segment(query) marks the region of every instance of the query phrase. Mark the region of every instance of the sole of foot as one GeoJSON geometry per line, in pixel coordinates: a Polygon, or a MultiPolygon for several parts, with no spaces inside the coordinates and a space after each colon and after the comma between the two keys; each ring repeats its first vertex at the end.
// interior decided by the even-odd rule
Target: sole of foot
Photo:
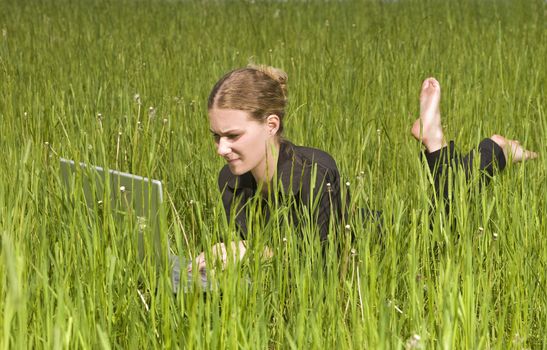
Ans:
{"type": "Polygon", "coordinates": [[[434,78],[428,78],[423,81],[420,96],[420,116],[414,123],[411,129],[412,135],[418,140],[422,142],[429,152],[433,152],[445,146],[444,136],[441,123],[440,106],[441,89],[438,81],[434,78]]]}

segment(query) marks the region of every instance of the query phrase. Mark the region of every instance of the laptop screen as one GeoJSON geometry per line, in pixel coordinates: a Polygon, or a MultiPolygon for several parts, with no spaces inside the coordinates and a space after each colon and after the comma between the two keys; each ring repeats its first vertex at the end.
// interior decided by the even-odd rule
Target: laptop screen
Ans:
{"type": "Polygon", "coordinates": [[[162,185],[160,181],[114,170],[107,170],[100,167],[61,158],[60,163],[61,176],[70,196],[74,198],[78,198],[78,192],[82,191],[88,208],[91,213],[102,213],[105,209],[110,210],[118,222],[127,222],[129,218],[138,233],[139,258],[143,258],[145,254],[145,234],[148,234],[157,254],[165,256],[169,250],[161,249],[161,207],[163,199],[162,185]]]}

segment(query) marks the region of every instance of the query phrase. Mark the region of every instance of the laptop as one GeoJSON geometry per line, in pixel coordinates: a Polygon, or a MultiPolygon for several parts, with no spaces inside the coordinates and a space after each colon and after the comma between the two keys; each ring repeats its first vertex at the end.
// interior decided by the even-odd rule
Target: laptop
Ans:
{"type": "MultiPolygon", "coordinates": [[[[60,170],[62,180],[70,196],[82,190],[90,215],[102,215],[104,210],[110,210],[115,220],[122,223],[132,225],[136,232],[138,256],[141,261],[148,255],[156,261],[156,265],[161,266],[161,261],[169,261],[172,283],[174,292],[178,293],[181,283],[181,264],[183,268],[182,275],[187,274],[186,282],[182,284],[181,291],[188,292],[192,287],[193,283],[192,274],[186,272],[187,261],[169,253],[169,247],[167,235],[161,233],[167,230],[161,228],[166,220],[162,205],[163,201],[163,190],[161,181],[83,163],[77,163],[72,160],[60,158],[60,170]]],[[[205,271],[200,271],[199,282],[204,289],[210,288],[205,271]]]]}

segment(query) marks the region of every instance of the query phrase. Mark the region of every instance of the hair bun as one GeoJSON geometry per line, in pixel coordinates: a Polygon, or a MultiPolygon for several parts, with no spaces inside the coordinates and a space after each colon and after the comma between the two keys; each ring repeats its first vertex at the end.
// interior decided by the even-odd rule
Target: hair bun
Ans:
{"type": "Polygon", "coordinates": [[[279,83],[283,93],[286,100],[287,97],[287,84],[288,76],[286,72],[278,68],[273,67],[265,65],[250,64],[246,67],[262,72],[272,79],[279,83]]]}

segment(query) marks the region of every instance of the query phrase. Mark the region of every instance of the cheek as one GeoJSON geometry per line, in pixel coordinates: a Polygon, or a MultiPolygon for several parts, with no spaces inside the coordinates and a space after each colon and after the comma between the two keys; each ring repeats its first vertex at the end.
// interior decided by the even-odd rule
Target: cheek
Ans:
{"type": "Polygon", "coordinates": [[[250,160],[251,159],[256,160],[261,158],[265,156],[265,153],[267,141],[267,135],[264,134],[263,129],[256,129],[247,131],[245,134],[240,137],[237,141],[233,143],[233,150],[250,160]]]}

